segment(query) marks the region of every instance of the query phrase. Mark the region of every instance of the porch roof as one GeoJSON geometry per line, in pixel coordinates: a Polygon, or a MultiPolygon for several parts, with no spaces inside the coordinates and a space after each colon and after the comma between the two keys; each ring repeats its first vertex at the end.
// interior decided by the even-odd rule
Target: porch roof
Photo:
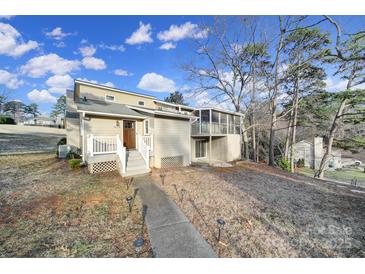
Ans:
{"type": "Polygon", "coordinates": [[[126,105],[122,104],[113,103],[102,101],[90,99],[84,100],[81,99],[76,101],[78,112],[83,112],[91,114],[103,115],[110,116],[114,116],[134,118],[138,118],[142,119],[146,118],[146,117],[139,113],[127,107],[126,105]]]}

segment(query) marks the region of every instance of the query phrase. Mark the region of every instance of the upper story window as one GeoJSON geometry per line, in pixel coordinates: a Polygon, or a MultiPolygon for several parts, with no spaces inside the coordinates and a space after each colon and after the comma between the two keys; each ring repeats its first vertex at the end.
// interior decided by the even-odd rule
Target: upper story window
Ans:
{"type": "Polygon", "coordinates": [[[115,96],[111,95],[107,95],[109,94],[105,95],[105,101],[111,102],[115,102],[115,96]]]}
{"type": "Polygon", "coordinates": [[[145,102],[143,101],[138,101],[138,105],[143,106],[145,105],[145,102]]]}

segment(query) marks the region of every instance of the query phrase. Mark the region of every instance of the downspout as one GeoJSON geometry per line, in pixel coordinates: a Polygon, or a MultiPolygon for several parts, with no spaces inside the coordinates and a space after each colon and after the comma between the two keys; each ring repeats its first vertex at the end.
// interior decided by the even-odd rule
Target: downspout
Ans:
{"type": "Polygon", "coordinates": [[[81,127],[82,143],[82,161],[85,162],[85,119],[84,121],[85,117],[85,112],[82,112],[81,123],[81,127]]]}

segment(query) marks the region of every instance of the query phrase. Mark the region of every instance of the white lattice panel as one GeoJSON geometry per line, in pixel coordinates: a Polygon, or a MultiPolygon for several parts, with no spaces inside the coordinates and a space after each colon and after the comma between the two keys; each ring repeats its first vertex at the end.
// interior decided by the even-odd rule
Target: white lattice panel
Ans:
{"type": "Polygon", "coordinates": [[[94,174],[96,173],[100,173],[109,172],[113,171],[117,169],[117,164],[115,160],[113,161],[108,161],[95,163],[89,164],[90,173],[94,174]]]}
{"type": "Polygon", "coordinates": [[[177,156],[165,157],[161,158],[161,168],[165,168],[182,167],[183,165],[183,157],[184,156],[181,155],[177,156]]]}

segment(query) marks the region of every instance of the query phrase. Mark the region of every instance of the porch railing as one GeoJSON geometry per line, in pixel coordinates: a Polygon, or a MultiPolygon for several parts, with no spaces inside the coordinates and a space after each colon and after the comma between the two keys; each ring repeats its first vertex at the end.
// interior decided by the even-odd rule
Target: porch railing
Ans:
{"type": "Polygon", "coordinates": [[[206,122],[202,122],[200,125],[199,121],[196,121],[191,124],[192,133],[193,135],[208,134],[240,134],[240,127],[239,125],[231,124],[227,125],[227,123],[223,123],[211,122],[213,123],[206,122]]]}
{"type": "Polygon", "coordinates": [[[89,134],[87,140],[87,146],[88,152],[91,156],[101,154],[109,154],[116,153],[117,151],[117,136],[94,136],[93,134],[89,134]]]}
{"type": "Polygon", "coordinates": [[[138,145],[138,150],[142,156],[142,157],[145,161],[147,169],[148,167],[149,169],[149,159],[150,149],[146,144],[142,135],[137,135],[138,145]]]}
{"type": "Polygon", "coordinates": [[[141,137],[145,145],[149,148],[150,152],[154,151],[153,150],[153,135],[141,135],[141,137]]]}
{"type": "Polygon", "coordinates": [[[87,154],[90,156],[106,154],[116,154],[119,158],[121,165],[121,172],[124,173],[126,172],[126,149],[123,145],[120,139],[119,135],[111,136],[95,136],[92,134],[87,135],[87,154]]]}
{"type": "Polygon", "coordinates": [[[120,161],[121,167],[121,172],[123,175],[126,171],[126,147],[123,146],[122,142],[117,134],[116,138],[117,140],[117,155],[120,161]]]}

